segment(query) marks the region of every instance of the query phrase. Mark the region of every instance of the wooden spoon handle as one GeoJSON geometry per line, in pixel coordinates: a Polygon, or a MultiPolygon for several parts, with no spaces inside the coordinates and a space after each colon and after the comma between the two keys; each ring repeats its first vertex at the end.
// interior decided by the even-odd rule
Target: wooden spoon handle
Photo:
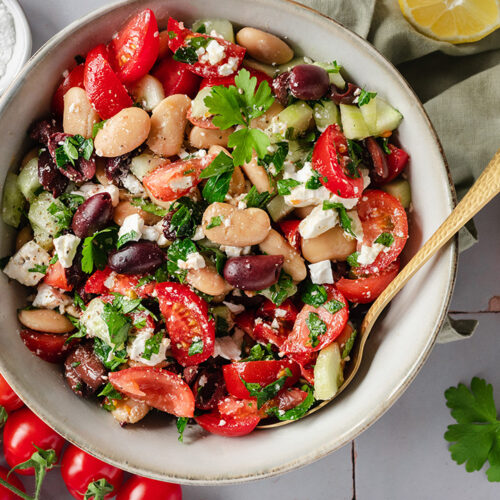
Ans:
{"type": "Polygon", "coordinates": [[[492,199],[500,192],[500,148],[484,171],[461,201],[433,235],[415,255],[372,305],[364,319],[361,329],[362,333],[369,332],[379,315],[385,307],[423,265],[439,250],[478,212],[492,199]]]}

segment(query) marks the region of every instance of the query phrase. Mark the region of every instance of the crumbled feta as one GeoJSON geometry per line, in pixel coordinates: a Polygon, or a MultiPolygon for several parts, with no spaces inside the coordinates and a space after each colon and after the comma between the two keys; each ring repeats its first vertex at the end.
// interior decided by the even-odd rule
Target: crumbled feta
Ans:
{"type": "Polygon", "coordinates": [[[191,239],[194,241],[198,241],[204,238],[205,237],[202,225],[197,226],[197,227],[193,236],[191,239]]]}
{"type": "Polygon", "coordinates": [[[72,234],[66,234],[54,239],[53,241],[55,249],[58,259],[61,264],[63,268],[67,268],[71,267],[72,263],[77,251],[78,246],[82,240],[80,238],[72,234]]]}
{"type": "Polygon", "coordinates": [[[122,184],[124,188],[128,190],[131,194],[142,197],[146,195],[143,185],[139,179],[134,175],[129,173],[121,179],[122,184]]]}
{"type": "Polygon", "coordinates": [[[87,199],[96,194],[103,192],[108,192],[111,197],[113,207],[117,206],[119,202],[119,188],[113,184],[105,185],[90,183],[86,183],[81,186],[76,191],[72,191],[71,194],[79,195],[87,199]]]}
{"type": "Polygon", "coordinates": [[[33,307],[49,309],[54,309],[59,308],[59,312],[64,315],[65,311],[65,307],[71,304],[73,299],[58,289],[44,283],[41,283],[38,287],[36,296],[32,304],[33,307]]]}
{"type": "Polygon", "coordinates": [[[170,340],[164,337],[159,345],[159,353],[152,353],[149,360],[142,357],[146,347],[146,341],[150,339],[153,335],[153,332],[145,331],[140,333],[130,340],[126,349],[130,359],[141,363],[148,366],[154,366],[165,360],[167,350],[170,346],[170,340]]]}
{"type": "Polygon", "coordinates": [[[225,359],[233,361],[237,361],[241,359],[241,348],[235,341],[231,336],[223,336],[215,339],[214,350],[213,356],[215,357],[219,356],[225,359]]]}
{"type": "Polygon", "coordinates": [[[364,190],[368,187],[371,182],[371,180],[369,174],[369,170],[364,168],[360,169],[362,175],[363,181],[363,190],[364,190]]]}
{"type": "Polygon", "coordinates": [[[279,329],[280,326],[276,318],[274,318],[271,324],[271,327],[275,329],[279,329]]]}
{"type": "Polygon", "coordinates": [[[179,259],[177,262],[177,266],[181,269],[187,270],[192,269],[196,270],[197,269],[201,269],[207,266],[202,255],[198,252],[191,252],[187,257],[186,261],[179,259]]]}
{"type": "Polygon", "coordinates": [[[287,311],[283,309],[277,308],[274,313],[276,318],[281,318],[286,316],[287,315],[287,311]]]}
{"type": "Polygon", "coordinates": [[[307,239],[316,237],[322,234],[337,225],[339,219],[337,211],[332,209],[323,210],[322,204],[315,207],[309,215],[300,222],[299,227],[299,231],[302,237],[307,239]]]}
{"type": "Polygon", "coordinates": [[[379,243],[373,243],[372,246],[362,245],[357,260],[360,265],[369,265],[374,262],[381,251],[387,251],[389,247],[379,243]]]}
{"type": "Polygon", "coordinates": [[[331,262],[329,260],[325,260],[313,264],[309,264],[309,268],[311,276],[311,281],[316,284],[333,284],[334,282],[331,266],[331,262]]]}
{"type": "Polygon", "coordinates": [[[225,50],[224,46],[220,45],[216,40],[211,40],[206,47],[206,53],[201,57],[200,62],[206,62],[208,61],[211,65],[215,65],[221,61],[225,56],[225,50]]]}
{"type": "Polygon", "coordinates": [[[193,186],[193,177],[191,176],[184,176],[179,178],[171,180],[169,184],[170,188],[174,191],[183,191],[189,189],[193,186]]]}
{"type": "Polygon", "coordinates": [[[160,233],[159,229],[155,226],[144,226],[143,230],[142,231],[142,238],[146,240],[156,242],[159,238],[161,233],[160,233]]]}
{"type": "MultiPolygon", "coordinates": [[[[364,235],[362,224],[359,218],[357,211],[353,210],[348,213],[348,215],[351,220],[351,229],[355,236],[357,241],[363,241],[364,235]]],[[[346,236],[350,237],[352,236],[346,233],[346,236]]]]}
{"type": "Polygon", "coordinates": [[[224,301],[223,300],[223,304],[228,308],[230,312],[234,314],[238,314],[242,313],[245,309],[245,307],[243,305],[239,304],[234,304],[230,302],[224,301]]]}
{"type": "Polygon", "coordinates": [[[235,57],[230,57],[227,62],[227,63],[221,65],[218,70],[218,74],[221,76],[228,76],[234,73],[237,69],[239,61],[239,59],[235,57]]]}
{"type": "Polygon", "coordinates": [[[339,203],[343,205],[346,209],[346,210],[350,210],[355,207],[358,203],[359,202],[359,198],[343,198],[335,194],[331,194],[330,199],[329,201],[333,203],[339,203]]]}
{"type": "Polygon", "coordinates": [[[276,134],[284,137],[286,133],[287,128],[286,123],[283,122],[278,120],[275,116],[271,121],[268,127],[267,132],[272,135],[276,135],[276,134]]]}
{"type": "Polygon", "coordinates": [[[323,186],[315,190],[305,188],[305,185],[302,184],[290,190],[290,195],[285,195],[284,200],[286,205],[294,207],[302,207],[322,204],[322,202],[330,199],[331,192],[329,191],[323,186]]]}
{"type": "Polygon", "coordinates": [[[80,320],[82,324],[86,329],[87,336],[99,338],[109,346],[114,347],[113,343],[111,341],[108,327],[103,318],[104,308],[104,302],[98,298],[94,298],[89,303],[86,310],[83,313],[80,320]]]}
{"type": "Polygon", "coordinates": [[[247,255],[249,254],[251,250],[251,246],[242,247],[230,246],[222,245],[219,247],[221,251],[225,252],[228,257],[237,257],[243,255],[247,255]]]}
{"type": "Polygon", "coordinates": [[[126,234],[130,234],[130,241],[140,241],[144,228],[144,219],[138,214],[135,213],[130,215],[125,218],[121,227],[118,234],[118,239],[126,235],[126,234]]]}
{"type": "Polygon", "coordinates": [[[16,280],[22,284],[28,286],[35,286],[44,277],[43,273],[28,271],[38,265],[43,266],[48,266],[51,258],[47,251],[40,247],[35,241],[31,240],[21,247],[16,254],[13,255],[4,269],[4,273],[10,278],[16,280]]]}

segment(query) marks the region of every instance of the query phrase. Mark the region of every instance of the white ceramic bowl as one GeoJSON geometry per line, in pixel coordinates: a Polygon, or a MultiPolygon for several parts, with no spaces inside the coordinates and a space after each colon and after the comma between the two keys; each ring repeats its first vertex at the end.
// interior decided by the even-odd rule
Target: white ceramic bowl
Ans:
{"type": "MultiPolygon", "coordinates": [[[[0,293],[3,298],[0,313],[0,370],[30,408],[63,436],[88,452],[129,471],[156,478],[184,483],[208,484],[237,482],[274,475],[312,462],[337,449],[358,435],[386,411],[404,391],[428,356],[447,309],[455,277],[456,245],[450,245],[421,271],[396,298],[385,317],[379,321],[368,343],[362,369],[352,385],[334,403],[304,420],[277,429],[256,432],[243,438],[231,439],[205,434],[197,429],[186,432],[185,444],[178,443],[174,421],[166,416],[148,418],[141,424],[122,428],[94,402],[78,398],[67,387],[58,367],[36,358],[23,345],[17,333],[16,308],[25,305],[26,291],[20,286],[9,284],[4,275],[0,279],[0,293]]],[[[399,138],[411,156],[410,180],[412,188],[414,212],[406,255],[411,255],[434,231],[452,209],[454,196],[444,159],[434,131],[419,101],[395,68],[364,40],[326,17],[286,0],[191,0],[135,0],[104,8],[74,23],[54,37],[33,57],[0,102],[0,147],[3,159],[12,159],[12,169],[20,157],[29,125],[48,111],[48,103],[64,69],[72,65],[75,54],[84,53],[98,43],[107,41],[129,16],[142,7],[151,7],[164,26],[169,15],[188,22],[205,17],[228,18],[238,25],[250,25],[270,31],[284,38],[300,52],[319,60],[337,60],[344,65],[352,80],[387,97],[405,116],[399,130],[399,138]]],[[[11,252],[13,231],[2,227],[0,256],[11,252]]]]}

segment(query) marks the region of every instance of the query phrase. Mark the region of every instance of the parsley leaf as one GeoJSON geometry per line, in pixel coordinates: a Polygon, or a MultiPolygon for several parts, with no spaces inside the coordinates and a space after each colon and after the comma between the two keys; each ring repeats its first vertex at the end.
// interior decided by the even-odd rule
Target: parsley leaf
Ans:
{"type": "Polygon", "coordinates": [[[314,284],[309,280],[303,284],[302,289],[301,298],[304,303],[311,305],[315,307],[319,307],[325,303],[328,297],[327,291],[324,286],[318,284],[314,284]]]}
{"type": "Polygon", "coordinates": [[[71,163],[74,167],[76,159],[77,161],[79,157],[89,160],[93,151],[93,139],[86,139],[78,134],[71,137],[66,137],[62,145],[55,149],[56,163],[59,168],[64,168],[66,164],[71,163]]]}
{"type": "Polygon", "coordinates": [[[178,440],[179,442],[183,442],[183,434],[189,419],[188,417],[178,417],[177,420],[176,425],[179,436],[178,435],[178,440]]]}
{"type": "Polygon", "coordinates": [[[326,310],[332,314],[334,314],[342,309],[345,305],[344,303],[335,299],[334,299],[325,303],[323,306],[326,310]]]}
{"type": "Polygon", "coordinates": [[[167,253],[167,269],[169,274],[178,278],[181,283],[183,282],[187,274],[187,270],[180,269],[178,265],[178,260],[186,261],[189,254],[192,253],[197,252],[197,248],[194,242],[189,239],[177,239],[169,246],[167,253]]]}
{"type": "Polygon", "coordinates": [[[240,110],[240,101],[237,88],[233,86],[228,87],[220,86],[214,86],[208,96],[204,98],[204,103],[208,108],[210,113],[214,115],[213,122],[215,126],[224,130],[232,126],[239,125],[247,125],[245,118],[240,110]]]}
{"type": "Polygon", "coordinates": [[[263,158],[258,161],[259,164],[265,167],[268,172],[275,176],[280,173],[283,169],[284,162],[287,156],[289,148],[288,142],[279,142],[274,146],[278,146],[276,150],[273,154],[266,154],[263,158]]]}
{"type": "Polygon", "coordinates": [[[105,302],[103,310],[102,318],[107,325],[111,342],[115,345],[117,349],[122,349],[124,346],[128,336],[131,326],[131,319],[123,314],[118,308],[111,304],[105,302]]]}
{"type": "Polygon", "coordinates": [[[119,228],[115,227],[109,227],[95,233],[84,240],[82,248],[82,255],[81,266],[84,273],[91,274],[96,266],[97,269],[103,269],[107,263],[108,253],[116,247],[117,232],[119,228]]]}
{"type": "Polygon", "coordinates": [[[388,147],[388,143],[389,139],[388,137],[381,137],[377,139],[382,148],[385,153],[389,155],[392,154],[392,150],[388,147]]]}
{"type": "Polygon", "coordinates": [[[187,197],[183,197],[173,202],[169,209],[169,212],[174,212],[170,220],[169,227],[169,231],[174,233],[177,238],[189,238],[193,237],[199,224],[201,224],[203,213],[205,209],[205,204],[202,202],[196,202],[187,197]]]}
{"type": "Polygon", "coordinates": [[[324,200],[322,205],[323,210],[335,209],[337,211],[342,229],[347,233],[356,239],[356,236],[352,228],[352,220],[349,216],[345,207],[342,203],[336,202],[331,202],[324,200]]]}
{"type": "Polygon", "coordinates": [[[110,346],[100,339],[96,337],[94,339],[94,351],[97,356],[107,369],[111,371],[117,370],[120,365],[127,362],[127,354],[126,349],[122,349],[118,350],[110,346]]]}
{"type": "Polygon", "coordinates": [[[119,249],[127,243],[131,241],[137,241],[137,240],[140,235],[135,231],[134,230],[122,235],[118,240],[116,246],[117,249],[119,249]]]}
{"type": "Polygon", "coordinates": [[[222,223],[223,216],[215,216],[213,217],[212,217],[209,223],[206,227],[206,229],[209,229],[220,226],[222,223]]]}
{"type": "Polygon", "coordinates": [[[202,193],[203,197],[208,203],[219,202],[223,202],[229,189],[231,179],[234,169],[233,159],[223,152],[220,152],[217,156],[200,174],[200,178],[209,178],[203,189],[202,193]]]}
{"type": "Polygon", "coordinates": [[[348,171],[347,175],[351,178],[360,178],[360,172],[358,168],[359,164],[362,163],[362,159],[363,149],[358,143],[353,140],[348,139],[347,142],[348,148],[348,152],[350,160],[346,165],[348,171]]]}
{"type": "Polygon", "coordinates": [[[320,175],[317,171],[313,170],[313,175],[309,178],[305,184],[306,189],[314,190],[319,189],[322,185],[320,181],[320,175]]]}
{"type": "Polygon", "coordinates": [[[289,297],[295,294],[297,290],[297,288],[292,279],[291,276],[282,270],[281,270],[278,282],[274,284],[270,287],[266,289],[262,290],[258,292],[266,297],[270,300],[276,305],[279,306],[289,297]]]}
{"type": "Polygon", "coordinates": [[[252,208],[253,207],[257,208],[261,208],[265,207],[273,195],[267,191],[259,193],[255,186],[252,187],[243,200],[248,208],[252,208]]]}
{"type": "Polygon", "coordinates": [[[234,169],[232,158],[222,151],[221,151],[211,163],[205,168],[201,172],[199,176],[202,179],[208,178],[220,175],[228,172],[232,173],[234,169]]]}
{"type": "Polygon", "coordinates": [[[266,155],[268,146],[270,145],[269,137],[262,131],[258,129],[248,128],[243,128],[232,133],[228,140],[228,146],[233,148],[233,154],[234,164],[240,166],[251,161],[253,151],[255,151],[259,159],[266,155]]]}
{"type": "Polygon", "coordinates": [[[294,179],[282,179],[277,181],[277,186],[278,194],[281,195],[287,195],[291,194],[291,190],[301,184],[300,182],[294,179]]]}
{"type": "Polygon", "coordinates": [[[99,131],[103,128],[107,120],[102,120],[102,121],[95,123],[92,128],[92,138],[94,139],[99,131]]]}
{"type": "Polygon", "coordinates": [[[130,313],[139,307],[141,303],[141,298],[131,299],[123,295],[117,293],[113,293],[114,297],[113,301],[113,305],[116,309],[124,314],[130,313]]]}
{"type": "Polygon", "coordinates": [[[357,330],[353,329],[350,336],[346,342],[343,349],[341,357],[343,359],[347,358],[348,357],[354,345],[355,340],[357,336],[357,330]]]}
{"type": "Polygon", "coordinates": [[[76,292],[75,291],[73,302],[75,306],[80,308],[83,312],[84,311],[86,310],[86,306],[81,296],[76,292]]]}
{"type": "Polygon", "coordinates": [[[284,386],[286,381],[292,374],[291,370],[288,368],[285,369],[285,374],[277,379],[277,380],[268,385],[263,387],[258,383],[247,383],[241,376],[240,379],[248,391],[249,391],[250,397],[255,397],[257,400],[257,406],[259,410],[262,407],[264,403],[273,398],[284,386]]]}
{"type": "Polygon", "coordinates": [[[283,421],[290,420],[297,420],[303,417],[311,407],[313,405],[314,401],[313,391],[310,386],[304,385],[301,389],[307,392],[306,398],[297,406],[286,411],[281,410],[277,407],[273,407],[265,411],[269,416],[273,416],[283,421]]]}
{"type": "Polygon", "coordinates": [[[319,337],[327,332],[327,326],[325,322],[321,319],[317,313],[310,312],[308,317],[305,322],[307,327],[309,331],[309,337],[312,347],[318,346],[319,342],[319,337]]]}
{"type": "Polygon", "coordinates": [[[157,205],[153,203],[149,202],[142,198],[132,198],[131,204],[140,208],[146,212],[156,215],[160,217],[164,217],[167,214],[168,210],[157,205]]]}
{"type": "Polygon", "coordinates": [[[198,62],[198,55],[196,52],[195,48],[188,46],[184,46],[177,49],[172,58],[176,61],[192,65],[198,62]]]}
{"type": "Polygon", "coordinates": [[[188,350],[188,356],[192,356],[196,354],[200,354],[203,352],[204,346],[203,339],[196,339],[198,340],[193,340],[188,350]]]}
{"type": "Polygon", "coordinates": [[[374,243],[378,243],[383,245],[387,247],[391,246],[394,242],[394,236],[390,233],[381,233],[374,241],[374,243]]]}
{"type": "Polygon", "coordinates": [[[151,356],[154,354],[159,354],[161,343],[163,339],[163,332],[159,332],[154,335],[145,342],[145,348],[143,353],[141,357],[147,360],[151,360],[151,356]]]}
{"type": "Polygon", "coordinates": [[[219,248],[207,246],[199,243],[200,252],[206,257],[215,265],[217,271],[221,276],[223,273],[223,269],[227,258],[226,254],[219,249],[219,248]]]}
{"type": "MultiPolygon", "coordinates": [[[[48,206],[47,211],[52,215],[53,215],[61,231],[62,230],[68,228],[71,224],[74,212],[63,204],[59,202],[53,202],[48,206]]],[[[59,230],[58,236],[60,232],[59,230]]]]}
{"type": "Polygon", "coordinates": [[[362,106],[369,103],[370,100],[376,97],[377,93],[375,92],[369,92],[364,89],[361,89],[361,91],[358,97],[358,106],[362,106]]]}
{"type": "Polygon", "coordinates": [[[37,273],[46,274],[47,270],[47,266],[45,265],[35,264],[33,268],[29,268],[28,271],[30,272],[37,273]]]}
{"type": "Polygon", "coordinates": [[[121,400],[122,398],[122,394],[114,388],[114,386],[109,382],[108,382],[97,396],[100,397],[107,397],[111,399],[121,400]]]}
{"type": "Polygon", "coordinates": [[[356,251],[347,257],[347,262],[350,266],[355,268],[360,266],[360,264],[358,262],[359,252],[356,251]]]}
{"type": "Polygon", "coordinates": [[[493,396],[493,389],[491,384],[487,384],[485,380],[475,377],[471,381],[470,389],[463,384],[445,390],[446,404],[451,410],[452,417],[456,420],[457,424],[449,425],[447,431],[444,436],[446,440],[452,443],[449,448],[453,460],[460,464],[466,463],[465,469],[469,472],[481,469],[487,460],[490,466],[486,472],[489,481],[500,482],[500,422],[497,417],[497,412],[493,396]]]}
{"type": "Polygon", "coordinates": [[[264,346],[258,343],[250,349],[250,353],[248,357],[240,361],[242,362],[251,361],[272,360],[276,359],[273,352],[272,347],[270,343],[264,346]]]}

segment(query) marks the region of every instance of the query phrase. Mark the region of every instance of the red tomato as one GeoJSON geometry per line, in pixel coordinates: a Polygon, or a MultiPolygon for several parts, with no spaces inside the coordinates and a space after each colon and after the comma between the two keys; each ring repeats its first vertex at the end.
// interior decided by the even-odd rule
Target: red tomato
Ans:
{"type": "Polygon", "coordinates": [[[48,268],[44,278],[44,282],[49,285],[66,291],[71,291],[74,287],[68,283],[66,272],[66,270],[58,260],[55,264],[51,264],[48,268]]]}
{"type": "Polygon", "coordinates": [[[191,109],[189,109],[187,113],[187,118],[190,123],[194,125],[202,128],[211,129],[217,129],[217,127],[213,124],[212,117],[200,117],[192,116],[191,109]]]}
{"type": "Polygon", "coordinates": [[[292,329],[298,312],[291,300],[287,300],[278,307],[269,300],[266,299],[259,308],[256,313],[257,319],[254,324],[253,329],[250,333],[251,337],[260,342],[271,342],[280,348],[292,329]]]}
{"type": "Polygon", "coordinates": [[[62,116],[64,111],[64,96],[70,88],[75,87],[84,88],[84,70],[85,66],[84,64],[80,64],[73,69],[63,80],[58,87],[53,96],[51,106],[53,112],[58,115],[62,116]]]}
{"type": "Polygon", "coordinates": [[[257,415],[250,415],[240,418],[234,418],[223,416],[218,411],[213,411],[213,412],[196,417],[195,420],[202,428],[211,433],[223,436],[232,437],[238,437],[246,435],[253,431],[260,421],[260,417],[257,415]]]}
{"type": "Polygon", "coordinates": [[[262,418],[266,418],[268,416],[266,410],[271,408],[276,407],[280,410],[286,411],[296,407],[303,402],[306,398],[308,393],[300,389],[291,387],[291,388],[285,389],[279,392],[277,396],[264,404],[259,411],[262,418]]]}
{"type": "Polygon", "coordinates": [[[7,382],[4,377],[0,373],[0,405],[9,413],[22,407],[24,404],[22,401],[12,389],[7,382]]]}
{"type": "Polygon", "coordinates": [[[289,322],[293,323],[296,319],[298,313],[297,309],[293,303],[290,299],[285,300],[280,306],[278,306],[269,300],[267,298],[260,306],[257,312],[257,316],[265,319],[271,321],[275,319],[279,322],[283,322],[284,323],[289,322]]]}
{"type": "Polygon", "coordinates": [[[338,311],[332,314],[324,306],[316,307],[306,304],[299,313],[295,322],[292,332],[284,343],[281,349],[283,353],[304,353],[318,351],[333,342],[337,336],[341,333],[349,317],[347,302],[341,293],[331,287],[326,286],[328,293],[327,303],[333,300],[344,303],[344,307],[338,311]],[[311,319],[310,314],[317,314],[327,330],[322,333],[318,331],[317,339],[318,343],[314,347],[307,322],[311,319]]]}
{"type": "Polygon", "coordinates": [[[109,119],[123,109],[132,106],[133,102],[125,88],[113,70],[108,60],[109,56],[105,46],[101,44],[92,49],[87,55],[84,74],[84,84],[87,95],[92,105],[102,119],[109,119]]]}
{"type": "MultiPolygon", "coordinates": [[[[209,78],[220,77],[219,68],[224,64],[228,63],[230,58],[236,59],[237,63],[234,65],[235,71],[240,67],[247,49],[227,41],[221,38],[216,38],[217,43],[224,48],[224,57],[216,64],[210,64],[208,61],[204,62],[201,61],[202,55],[196,63],[188,65],[190,71],[205,78],[209,78]]],[[[168,25],[169,32],[173,32],[176,36],[169,40],[169,48],[174,54],[179,48],[188,46],[187,42],[190,38],[197,37],[195,38],[215,39],[205,34],[194,33],[188,29],[184,28],[183,23],[180,23],[173,18],[169,18],[168,25]]]]}
{"type": "MultiPolygon", "coordinates": [[[[45,450],[54,449],[59,459],[65,440],[48,426],[27,408],[23,408],[10,414],[4,427],[3,440],[3,446],[5,458],[8,464],[11,468],[30,459],[33,453],[37,451],[34,445],[45,450]]],[[[23,475],[34,475],[34,468],[16,470],[17,473],[23,475]]]]}
{"type": "Polygon", "coordinates": [[[385,158],[388,171],[388,175],[382,178],[372,171],[371,176],[373,182],[377,185],[382,185],[387,183],[393,180],[403,171],[407,164],[409,159],[409,155],[402,149],[398,148],[392,144],[388,144],[388,148],[391,150],[391,154],[385,154],[385,158]]]}
{"type": "Polygon", "coordinates": [[[123,481],[123,471],[96,458],[90,455],[70,443],[64,454],[61,464],[61,474],[68,490],[74,498],[79,500],[83,499],[89,484],[100,479],[104,479],[114,487],[114,491],[103,498],[108,499],[115,496],[123,481]]]}
{"type": "Polygon", "coordinates": [[[290,353],[288,356],[299,364],[301,371],[301,375],[309,384],[314,385],[314,366],[316,362],[318,356],[318,352],[290,353]]]}
{"type": "MultiPolygon", "coordinates": [[[[25,489],[24,486],[18,477],[13,473],[8,476],[9,470],[1,466],[0,467],[0,477],[5,481],[25,493],[25,489]]],[[[0,500],[19,500],[20,497],[9,490],[3,486],[0,485],[0,500]]]]}
{"type": "Polygon", "coordinates": [[[252,336],[254,326],[255,316],[255,312],[251,310],[246,310],[234,317],[235,324],[247,334],[252,336]]]}
{"type": "Polygon", "coordinates": [[[125,83],[131,83],[138,80],[147,74],[154,64],[158,56],[159,50],[159,35],[157,21],[153,11],[149,9],[146,9],[136,15],[118,32],[117,36],[112,39],[108,46],[113,66],[119,79],[125,83]]]}
{"type": "Polygon", "coordinates": [[[155,480],[135,475],[134,475],[123,484],[118,493],[116,500],[182,500],[182,490],[180,485],[155,480]]]}
{"type": "Polygon", "coordinates": [[[288,331],[285,331],[281,328],[276,329],[268,323],[262,321],[257,320],[254,326],[252,331],[249,335],[258,342],[266,343],[270,342],[280,348],[283,344],[288,334],[288,331]]]}
{"type": "Polygon", "coordinates": [[[158,59],[161,59],[167,55],[170,51],[168,47],[169,36],[168,31],[169,30],[163,30],[159,32],[159,46],[158,59]]]}
{"type": "Polygon", "coordinates": [[[228,392],[237,398],[246,399],[250,398],[249,392],[243,383],[241,379],[248,383],[258,383],[264,387],[274,382],[279,378],[284,375],[287,368],[291,371],[292,375],[287,378],[283,387],[284,388],[290,387],[297,382],[300,375],[300,368],[293,360],[283,360],[253,361],[232,363],[223,366],[223,372],[228,392]]]}
{"type": "Polygon", "coordinates": [[[165,318],[167,330],[171,341],[172,354],[182,366],[190,366],[200,364],[214,354],[215,330],[214,321],[208,319],[208,308],[207,303],[186,285],[175,283],[166,282],[157,285],[155,289],[159,302],[161,312],[165,318]],[[189,351],[193,343],[202,340],[202,352],[190,355],[189,351]]]}
{"type": "Polygon", "coordinates": [[[363,180],[358,168],[357,171],[358,177],[354,178],[350,176],[347,166],[351,160],[348,154],[348,148],[346,139],[339,126],[335,124],[329,126],[320,136],[313,150],[312,161],[313,168],[320,174],[320,181],[327,189],[341,197],[346,198],[356,198],[360,196],[363,190],[363,180]]]}
{"type": "MultiPolygon", "coordinates": [[[[221,86],[228,87],[235,84],[235,75],[221,77],[221,76],[206,79],[208,78],[203,79],[200,86],[200,90],[206,87],[221,86]]],[[[261,83],[265,80],[271,86],[273,80],[268,75],[261,71],[251,68],[245,68],[249,72],[251,77],[256,77],[257,81],[256,88],[258,88],[261,83]]]]}
{"type": "Polygon", "coordinates": [[[175,374],[168,371],[146,366],[138,366],[118,371],[109,373],[109,381],[117,390],[134,399],[145,402],[151,406],[165,412],[184,417],[193,417],[194,411],[194,395],[185,381],[180,378],[175,374]]]}
{"type": "Polygon", "coordinates": [[[393,196],[383,191],[377,190],[369,190],[364,192],[357,207],[358,215],[361,221],[363,229],[363,241],[358,243],[357,251],[361,251],[362,246],[372,246],[377,238],[384,233],[390,233],[394,239],[393,243],[380,252],[373,263],[355,268],[355,272],[358,276],[369,274],[376,274],[385,268],[398,257],[406,243],[408,235],[408,228],[406,212],[400,202],[393,196]]]}
{"type": "Polygon", "coordinates": [[[368,303],[374,301],[397,275],[399,271],[399,260],[396,260],[379,273],[356,279],[352,279],[342,278],[336,282],[336,287],[345,297],[348,301],[355,303],[368,303]]]}
{"type": "Polygon", "coordinates": [[[52,334],[39,332],[29,329],[24,329],[20,331],[21,339],[29,350],[45,361],[53,363],[58,363],[64,359],[69,349],[75,345],[76,341],[77,340],[66,343],[71,334],[52,334]]]}
{"type": "Polygon", "coordinates": [[[162,201],[173,201],[188,194],[200,181],[199,175],[202,170],[209,165],[214,158],[214,155],[207,155],[204,157],[185,160],[181,160],[171,163],[167,163],[158,167],[143,178],[143,184],[151,193],[156,198],[162,201]]]}
{"type": "Polygon", "coordinates": [[[187,64],[174,60],[172,53],[168,52],[154,68],[151,73],[155,77],[162,83],[164,90],[166,96],[177,94],[185,94],[192,98],[197,94],[200,82],[200,77],[191,72],[187,64]]]}
{"type": "Polygon", "coordinates": [[[103,295],[111,292],[116,293],[130,297],[136,294],[142,298],[149,296],[154,290],[155,282],[150,282],[141,286],[137,286],[141,277],[140,275],[127,275],[115,273],[107,266],[102,270],[96,270],[88,279],[85,285],[85,292],[94,294],[103,295]]]}
{"type": "Polygon", "coordinates": [[[301,253],[301,237],[299,229],[300,220],[288,220],[279,222],[279,226],[285,237],[293,248],[294,248],[301,253]]]}

